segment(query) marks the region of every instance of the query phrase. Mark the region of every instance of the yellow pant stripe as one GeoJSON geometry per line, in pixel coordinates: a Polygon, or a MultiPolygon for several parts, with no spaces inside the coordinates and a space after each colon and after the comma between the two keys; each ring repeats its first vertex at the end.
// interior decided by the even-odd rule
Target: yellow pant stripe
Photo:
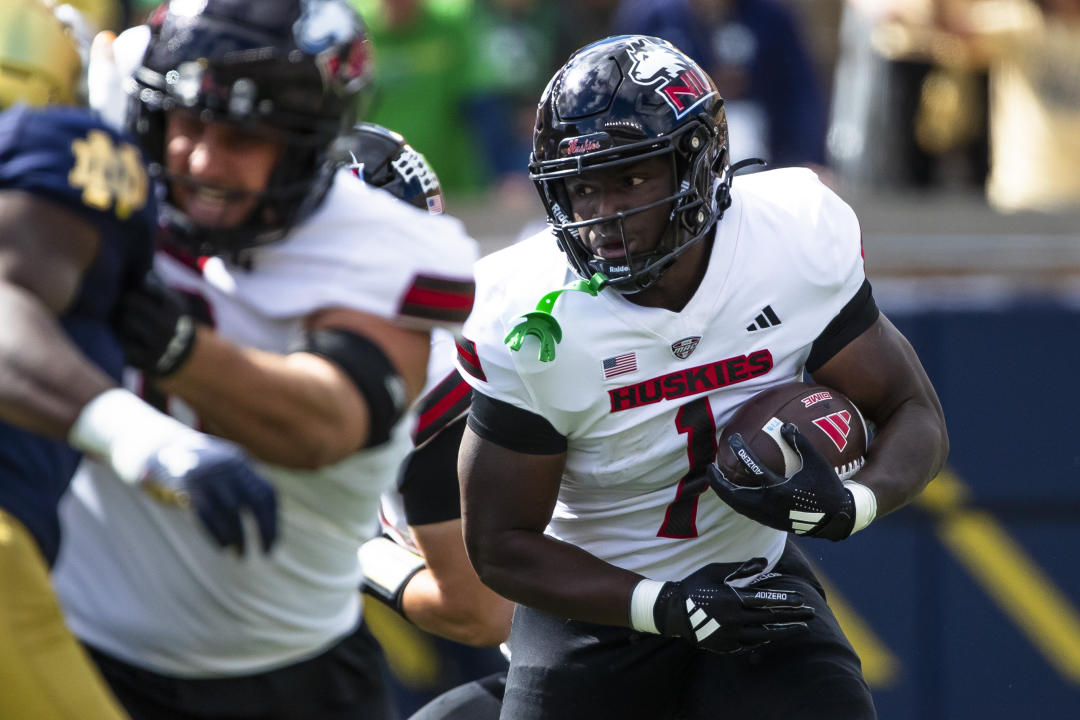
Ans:
{"type": "Polygon", "coordinates": [[[35,542],[23,525],[0,509],[0,689],[0,717],[39,720],[122,720],[125,716],[84,650],[67,629],[49,579],[46,564],[35,542]]]}

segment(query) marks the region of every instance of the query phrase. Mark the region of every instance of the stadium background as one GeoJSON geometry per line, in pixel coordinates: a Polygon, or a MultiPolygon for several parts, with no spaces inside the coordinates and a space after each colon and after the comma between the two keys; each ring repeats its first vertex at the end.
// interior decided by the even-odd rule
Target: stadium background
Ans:
{"type": "MultiPolygon", "coordinates": [[[[1080,114],[1080,0],[507,0],[353,0],[372,26],[379,77],[372,117],[401,131],[430,159],[447,186],[447,211],[461,218],[488,252],[541,225],[541,209],[524,173],[528,118],[545,80],[572,49],[638,21],[634,29],[678,33],[680,5],[695,11],[708,43],[741,50],[703,62],[741,112],[731,128],[734,159],[753,149],[775,164],[810,164],[856,208],[862,222],[867,268],[881,307],[916,346],[944,404],[953,446],[948,467],[914,505],[877,522],[871,531],[839,544],[803,542],[829,585],[831,600],[862,658],[882,718],[930,720],[1074,715],[1080,691],[1080,420],[1080,114]],[[762,133],[754,117],[779,128],[784,114],[793,117],[799,152],[762,133]],[[778,103],[763,87],[806,87],[810,77],[816,92],[778,103]]],[[[388,650],[406,711],[442,688],[494,666],[491,654],[459,651],[381,615],[373,619],[388,650]]],[[[103,27],[121,28],[146,14],[154,3],[73,0],[103,27]]]]}

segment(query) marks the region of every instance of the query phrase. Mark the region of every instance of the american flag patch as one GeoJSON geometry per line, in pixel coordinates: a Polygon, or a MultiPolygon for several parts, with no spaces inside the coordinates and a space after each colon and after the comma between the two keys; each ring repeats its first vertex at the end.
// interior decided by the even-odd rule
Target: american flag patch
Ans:
{"type": "Polygon", "coordinates": [[[636,352],[629,352],[604,359],[602,363],[603,371],[605,379],[607,379],[632,372],[637,371],[636,352]]]}
{"type": "Polygon", "coordinates": [[[442,214],[444,210],[443,209],[442,196],[440,195],[430,197],[426,198],[427,207],[430,214],[442,214]]]}

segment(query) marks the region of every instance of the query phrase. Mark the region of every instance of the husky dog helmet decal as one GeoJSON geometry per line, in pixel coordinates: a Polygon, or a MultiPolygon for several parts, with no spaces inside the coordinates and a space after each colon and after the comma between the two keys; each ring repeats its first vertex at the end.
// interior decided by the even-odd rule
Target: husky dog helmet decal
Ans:
{"type": "Polygon", "coordinates": [[[648,86],[656,85],[655,89],[675,112],[677,118],[681,118],[707,99],[718,93],[698,67],[683,54],[667,43],[659,42],[649,37],[638,37],[627,45],[627,53],[632,61],[628,71],[629,78],[639,85],[648,86]]]}

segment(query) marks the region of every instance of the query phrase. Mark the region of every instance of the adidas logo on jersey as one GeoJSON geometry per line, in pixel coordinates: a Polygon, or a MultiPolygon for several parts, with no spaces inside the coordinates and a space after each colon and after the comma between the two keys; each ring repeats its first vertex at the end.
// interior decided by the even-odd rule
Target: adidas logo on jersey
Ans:
{"type": "Polygon", "coordinates": [[[746,327],[747,332],[754,332],[780,325],[781,321],[772,309],[770,305],[766,305],[756,317],[752,323],[746,327]]]}

